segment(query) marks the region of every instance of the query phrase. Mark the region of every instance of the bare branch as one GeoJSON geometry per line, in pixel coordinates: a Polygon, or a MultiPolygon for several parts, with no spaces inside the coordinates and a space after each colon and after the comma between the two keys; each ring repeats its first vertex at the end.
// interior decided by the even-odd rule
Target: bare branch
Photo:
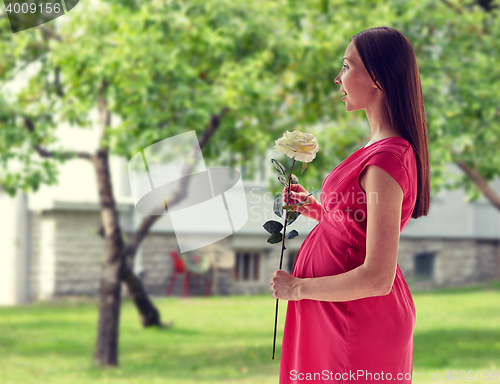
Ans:
{"type": "Polygon", "coordinates": [[[463,10],[447,0],[440,0],[449,7],[453,9],[457,12],[461,14],[463,14],[464,11],[463,10]]]}
{"type": "Polygon", "coordinates": [[[489,186],[487,182],[480,174],[476,169],[472,169],[464,162],[460,160],[455,160],[455,162],[458,166],[478,187],[482,191],[484,195],[496,208],[500,210],[500,196],[489,186]]]}
{"type": "Polygon", "coordinates": [[[101,238],[105,239],[105,232],[103,222],[101,221],[98,228],[97,233],[101,238]]]}
{"type": "Polygon", "coordinates": [[[107,107],[107,101],[104,94],[107,89],[109,85],[108,81],[104,79],[101,89],[98,94],[97,99],[98,97],[98,104],[101,122],[101,136],[99,142],[99,148],[104,149],[103,141],[105,137],[106,128],[110,126],[111,122],[111,115],[107,107]]]}
{"type": "Polygon", "coordinates": [[[42,31],[43,36],[46,38],[53,38],[59,41],[60,42],[62,41],[62,37],[53,30],[54,29],[49,28],[45,25],[41,25],[37,27],[42,31]]]}
{"type": "MultiPolygon", "coordinates": [[[[157,215],[151,215],[144,218],[139,227],[131,237],[131,240],[126,244],[125,251],[125,255],[127,262],[127,268],[131,268],[133,258],[141,243],[153,225],[161,216],[157,215]]],[[[212,116],[208,124],[199,141],[199,147],[202,149],[220,126],[221,119],[231,110],[226,107],[221,110],[221,112],[212,116]]],[[[173,206],[183,199],[188,186],[189,178],[187,177],[182,177],[180,187],[168,200],[170,202],[170,206],[173,206]]],[[[197,158],[191,165],[185,163],[183,175],[188,175],[197,162],[197,158]]],[[[195,157],[199,153],[193,149],[192,157],[195,157]]],[[[165,202],[165,207],[162,206],[157,208],[167,208],[165,202]]]]}
{"type": "MultiPolygon", "coordinates": [[[[40,147],[39,145],[34,145],[33,147],[41,157],[48,158],[53,158],[57,156],[67,159],[78,158],[86,159],[87,160],[92,161],[93,154],[87,153],[88,152],[73,151],[57,152],[49,151],[40,147]]],[[[35,128],[32,120],[28,117],[24,117],[24,123],[27,129],[31,133],[33,133],[35,128]]]]}
{"type": "Polygon", "coordinates": [[[56,87],[57,96],[62,97],[64,96],[64,92],[62,88],[62,85],[60,81],[60,68],[58,65],[55,69],[55,79],[54,83],[56,87]]]}

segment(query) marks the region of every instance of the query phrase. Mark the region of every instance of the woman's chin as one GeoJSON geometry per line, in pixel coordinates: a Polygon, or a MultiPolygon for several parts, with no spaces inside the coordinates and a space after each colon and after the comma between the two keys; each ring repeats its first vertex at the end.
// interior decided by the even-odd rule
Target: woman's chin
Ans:
{"type": "Polygon", "coordinates": [[[356,108],[352,106],[352,104],[347,101],[345,103],[345,107],[347,111],[356,111],[362,109],[364,108],[356,108]]]}

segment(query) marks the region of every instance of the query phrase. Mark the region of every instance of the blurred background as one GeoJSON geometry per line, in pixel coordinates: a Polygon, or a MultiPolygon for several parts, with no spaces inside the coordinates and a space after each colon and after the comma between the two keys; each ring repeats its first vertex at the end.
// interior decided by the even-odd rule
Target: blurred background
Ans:
{"type": "MultiPolygon", "coordinates": [[[[283,187],[271,159],[279,160],[289,171],[292,161],[271,149],[284,132],[297,129],[318,136],[320,150],[303,174],[293,168],[301,184],[309,191],[320,189],[324,178],[349,155],[370,141],[370,129],[364,111],[346,112],[339,86],[333,81],[342,68],[342,58],[352,35],[379,25],[398,29],[413,43],[419,67],[428,129],[432,194],[429,214],[410,221],[400,236],[398,262],[414,298],[417,315],[414,337],[414,381],[444,382],[451,380],[484,381],[486,370],[493,380],[500,370],[500,56],[499,1],[476,0],[406,1],[227,1],[96,0],[79,2],[70,12],[45,24],[13,34],[4,8],[0,14],[0,188],[0,383],[276,383],[286,303],[280,300],[276,354],[272,361],[275,300],[271,298],[268,281],[280,264],[281,244],[269,244],[264,222],[281,219],[273,212],[273,200],[283,187]],[[162,139],[195,130],[206,166],[236,168],[242,175],[248,208],[248,221],[242,229],[216,243],[181,254],[169,215],[149,216],[136,212],[127,169],[129,158],[162,139]],[[438,373],[438,380],[430,380],[429,373],[438,373]]],[[[299,247],[317,222],[300,216],[292,226],[300,235],[286,242],[282,268],[291,273],[299,247]]]]}

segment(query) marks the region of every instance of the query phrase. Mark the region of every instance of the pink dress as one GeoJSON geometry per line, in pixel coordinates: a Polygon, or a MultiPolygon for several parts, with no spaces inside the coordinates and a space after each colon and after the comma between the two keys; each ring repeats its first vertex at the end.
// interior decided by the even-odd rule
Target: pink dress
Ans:
{"type": "MultiPolygon", "coordinates": [[[[413,331],[416,318],[414,303],[409,289],[398,265],[390,294],[342,302],[331,302],[311,300],[288,301],[280,361],[280,384],[312,382],[347,383],[372,383],[389,380],[399,383],[411,383],[413,346],[413,331]]],[[[366,196],[359,184],[359,175],[368,164],[374,164],[388,172],[400,185],[404,193],[400,232],[411,219],[417,195],[417,172],[415,151],[408,141],[399,137],[390,137],[361,148],[349,156],[324,179],[321,192],[322,218],[305,239],[298,252],[292,275],[301,278],[309,278],[341,274],[362,265],[366,255],[366,196]]]]}

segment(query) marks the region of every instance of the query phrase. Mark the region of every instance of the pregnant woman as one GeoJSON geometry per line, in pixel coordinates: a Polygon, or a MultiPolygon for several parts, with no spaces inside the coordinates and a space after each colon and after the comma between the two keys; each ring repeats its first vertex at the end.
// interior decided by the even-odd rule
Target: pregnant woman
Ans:
{"type": "MultiPolygon", "coordinates": [[[[346,49],[343,68],[334,81],[340,85],[347,111],[365,110],[371,130],[371,141],[348,157],[325,178],[321,190],[320,203],[310,195],[311,204],[298,208],[303,215],[319,221],[301,246],[291,275],[282,270],[275,271],[270,281],[273,298],[288,300],[281,354],[279,383],[327,382],[336,383],[372,383],[389,380],[399,383],[412,383],[413,332],[416,316],[413,299],[397,262],[400,233],[411,219],[428,214],[430,193],[429,161],[426,124],[419,72],[413,46],[403,34],[393,28],[379,27],[363,31],[354,36],[346,49]]],[[[292,184],[289,205],[302,201],[309,193],[299,184],[292,184]]],[[[283,196],[286,204],[288,188],[283,188],[283,196]]]]}

